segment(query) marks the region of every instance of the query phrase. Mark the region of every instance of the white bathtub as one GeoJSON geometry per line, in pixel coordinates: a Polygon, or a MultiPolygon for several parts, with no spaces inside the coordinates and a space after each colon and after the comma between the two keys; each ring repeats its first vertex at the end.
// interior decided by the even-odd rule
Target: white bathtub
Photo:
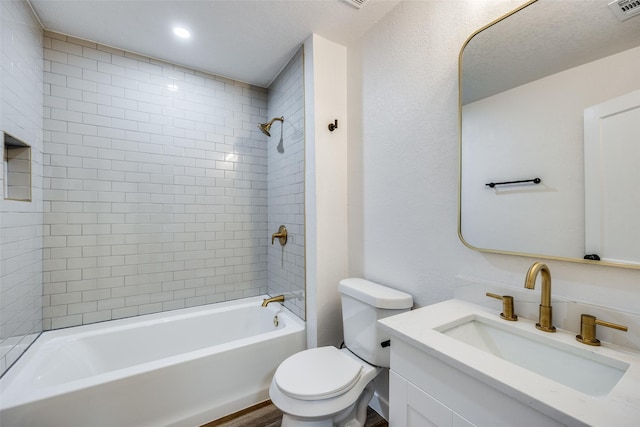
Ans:
{"type": "Polygon", "coordinates": [[[278,303],[271,303],[268,308],[261,308],[262,297],[247,299],[47,332],[43,333],[32,346],[0,380],[0,425],[9,427],[30,426],[92,427],[137,426],[197,426],[268,399],[268,389],[271,378],[279,363],[305,347],[304,323],[278,303]],[[278,325],[273,325],[276,313],[279,320],[278,325]]]}

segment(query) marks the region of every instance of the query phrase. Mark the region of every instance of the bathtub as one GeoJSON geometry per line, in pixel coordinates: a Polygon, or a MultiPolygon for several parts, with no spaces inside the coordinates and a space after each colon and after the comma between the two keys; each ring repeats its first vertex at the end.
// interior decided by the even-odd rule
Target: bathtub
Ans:
{"type": "Polygon", "coordinates": [[[195,427],[268,399],[268,387],[273,374],[281,361],[305,347],[304,323],[278,303],[271,303],[266,309],[260,306],[263,297],[252,298],[65,329],[45,332],[0,380],[0,425],[9,427],[30,426],[99,427],[128,426],[182,426],[195,427]]]}

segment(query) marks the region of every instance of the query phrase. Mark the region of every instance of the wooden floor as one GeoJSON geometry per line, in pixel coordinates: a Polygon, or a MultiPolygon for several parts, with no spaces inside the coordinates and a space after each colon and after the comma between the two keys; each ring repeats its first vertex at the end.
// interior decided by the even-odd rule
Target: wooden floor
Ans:
{"type": "MultiPolygon", "coordinates": [[[[269,400],[240,412],[236,413],[215,421],[208,423],[200,427],[280,427],[281,423],[282,413],[269,400]]],[[[389,427],[386,420],[370,408],[368,408],[368,415],[365,427],[389,427]]]]}

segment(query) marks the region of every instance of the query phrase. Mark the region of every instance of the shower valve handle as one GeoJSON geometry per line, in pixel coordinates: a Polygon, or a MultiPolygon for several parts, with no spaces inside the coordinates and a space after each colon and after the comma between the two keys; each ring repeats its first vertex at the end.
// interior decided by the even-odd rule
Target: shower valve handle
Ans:
{"type": "Polygon", "coordinates": [[[272,234],[272,246],[274,243],[276,238],[280,239],[279,240],[279,243],[283,246],[287,243],[287,239],[288,233],[286,227],[283,225],[281,225],[276,233],[272,234]]]}

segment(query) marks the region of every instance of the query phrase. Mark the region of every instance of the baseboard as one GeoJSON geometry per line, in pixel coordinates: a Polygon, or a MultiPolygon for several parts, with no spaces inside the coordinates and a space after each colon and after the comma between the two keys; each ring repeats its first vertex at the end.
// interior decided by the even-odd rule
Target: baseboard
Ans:
{"type": "Polygon", "coordinates": [[[374,410],[387,421],[389,420],[389,404],[387,400],[380,397],[377,392],[376,392],[369,403],[369,406],[374,410]]]}

